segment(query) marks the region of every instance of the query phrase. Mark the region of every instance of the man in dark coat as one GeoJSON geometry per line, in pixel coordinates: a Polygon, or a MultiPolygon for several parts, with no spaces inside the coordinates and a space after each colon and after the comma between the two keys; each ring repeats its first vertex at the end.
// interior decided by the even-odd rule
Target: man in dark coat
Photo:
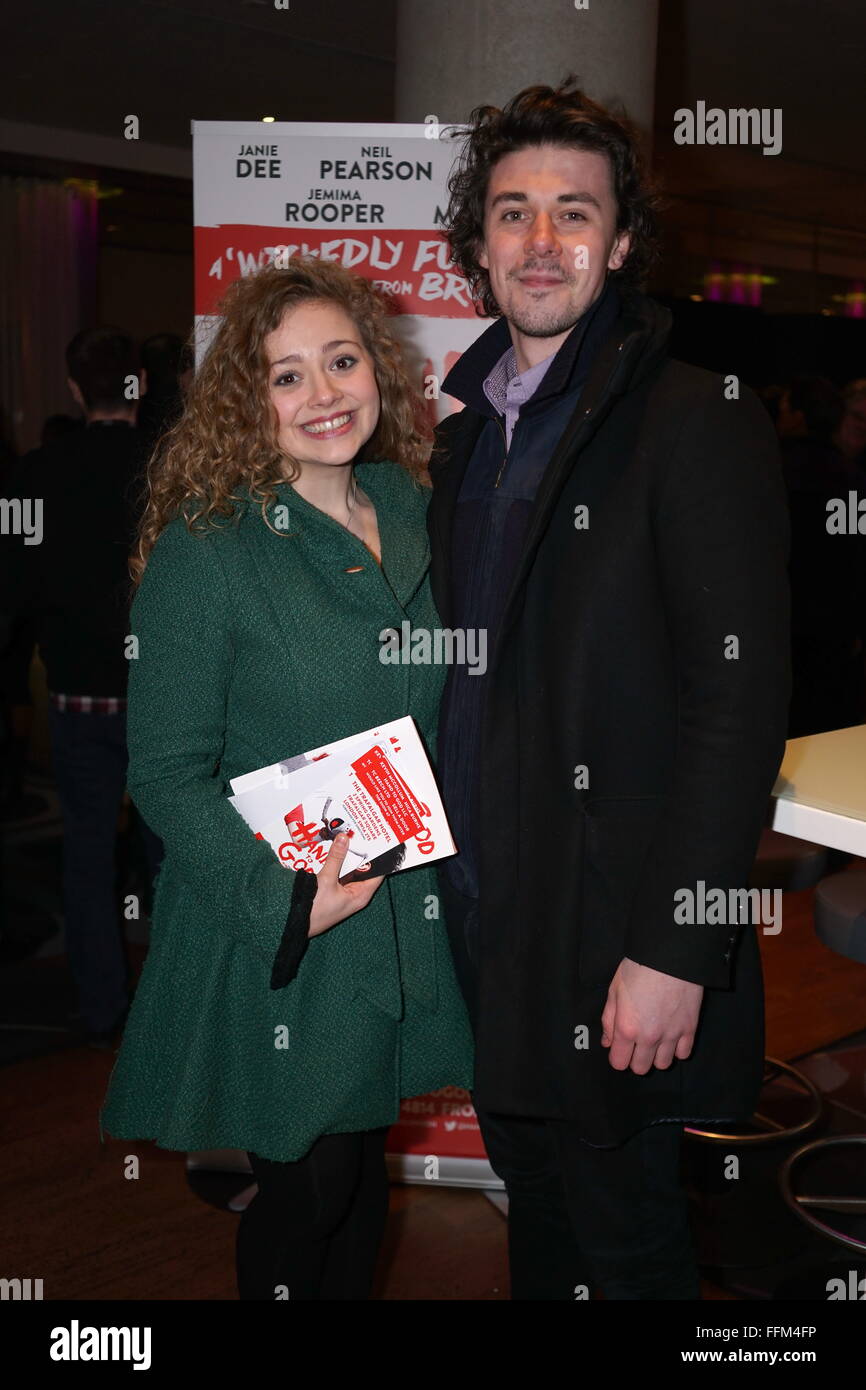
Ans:
{"type": "Polygon", "coordinates": [[[740,383],[672,360],[667,354],[670,314],[635,289],[653,254],[655,197],[646,186],[633,129],[567,84],[525,89],[504,108],[475,111],[451,183],[447,231],[454,259],[493,323],[462,356],[441,386],[466,406],[438,426],[429,517],[434,591],[443,626],[488,631],[488,672],[451,666],[439,739],[439,770],[459,855],[442,863],[441,889],[452,948],[476,1033],[475,1104],[490,1160],[508,1188],[512,1298],[574,1300],[597,1288],[613,1299],[699,1298],[699,1284],[678,1171],[683,1122],[741,1120],[754,1110],[762,1079],[763,1007],[756,904],[744,894],[785,741],[790,688],[787,510],[774,431],[757,397],[740,383]]]}

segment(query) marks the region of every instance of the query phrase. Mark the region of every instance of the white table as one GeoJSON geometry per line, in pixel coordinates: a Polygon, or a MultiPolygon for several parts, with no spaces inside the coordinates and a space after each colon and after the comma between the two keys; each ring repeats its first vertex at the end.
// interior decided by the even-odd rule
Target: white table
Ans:
{"type": "Polygon", "coordinates": [[[800,839],[811,841],[861,857],[866,857],[866,724],[789,740],[773,793],[772,829],[800,839]]]}

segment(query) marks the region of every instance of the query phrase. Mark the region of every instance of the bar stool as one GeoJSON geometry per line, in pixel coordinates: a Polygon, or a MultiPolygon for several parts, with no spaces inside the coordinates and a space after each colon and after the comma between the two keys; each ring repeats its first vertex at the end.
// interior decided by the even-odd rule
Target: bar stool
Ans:
{"type": "Polygon", "coordinates": [[[852,960],[866,965],[866,868],[856,864],[841,872],[829,875],[819,883],[815,898],[815,929],[820,939],[831,949],[852,960]]]}
{"type": "MultiPolygon", "coordinates": [[[[832,1136],[813,1141],[800,1148],[785,1161],[780,1174],[781,1191],[787,1206],[811,1229],[850,1250],[866,1255],[866,1222],[857,1233],[842,1230],[819,1217],[816,1212],[830,1212],[855,1218],[866,1217],[866,1134],[832,1136]],[[844,1190],[820,1195],[795,1190],[807,1165],[817,1163],[825,1155],[843,1159],[843,1181],[860,1187],[860,1195],[846,1195],[844,1190]]],[[[815,894],[815,926],[818,936],[831,949],[851,960],[866,965],[866,868],[855,866],[822,879],[815,894]]],[[[839,1164],[834,1162],[829,1174],[831,1187],[839,1188],[839,1164]]]]}
{"type": "MultiPolygon", "coordinates": [[[[781,1201],[767,1204],[764,1194],[776,1192],[778,1159],[771,1146],[798,1141],[818,1124],[822,1114],[822,1096],[810,1078],[786,1062],[769,1056],[765,1058],[764,1081],[757,1110],[746,1127],[710,1128],[694,1125],[683,1126],[686,1137],[695,1142],[684,1146],[683,1163],[690,1193],[700,1266],[717,1271],[714,1277],[724,1284],[732,1277],[721,1272],[758,1266],[770,1256],[783,1261],[797,1254],[798,1237],[781,1201]],[[728,1151],[744,1146],[753,1156],[747,1167],[748,1179],[743,1183],[729,1181],[726,1172],[728,1151]]],[[[801,891],[817,884],[827,869],[827,850],[822,846],[764,828],[749,881],[749,888],[801,891]]]]}
{"type": "MultiPolygon", "coordinates": [[[[820,1093],[809,1078],[792,1066],[768,1056],[765,1060],[764,1087],[759,1109],[752,1118],[752,1129],[746,1132],[723,1132],[686,1125],[684,1132],[696,1141],[713,1144],[766,1144],[795,1138],[813,1129],[821,1117],[822,1105],[820,1093]],[[782,1122],[772,1116],[772,1110],[779,1099],[786,1105],[798,1095],[803,1100],[803,1115],[794,1122],[782,1122]]],[[[818,885],[826,871],[828,855],[825,847],[765,828],[762,832],[749,883],[749,888],[800,891],[818,885]]]]}
{"type": "Polygon", "coordinates": [[[814,887],[827,872],[828,852],[825,846],[799,839],[764,827],[749,880],[750,888],[773,889],[794,892],[814,887]]]}

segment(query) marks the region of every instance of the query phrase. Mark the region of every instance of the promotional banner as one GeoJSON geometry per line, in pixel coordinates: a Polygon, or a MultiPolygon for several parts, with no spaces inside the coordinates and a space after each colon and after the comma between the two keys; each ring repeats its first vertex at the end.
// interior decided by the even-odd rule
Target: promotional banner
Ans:
{"type": "Polygon", "coordinates": [[[220,298],[230,282],[277,260],[279,265],[294,254],[311,254],[335,261],[371,280],[391,298],[400,315],[396,326],[435,420],[460,407],[460,403],[438,394],[437,383],[490,321],[476,316],[465,280],[450,264],[448,250],[440,231],[447,200],[446,182],[458,145],[439,125],[192,122],[193,127],[195,252],[195,308],[199,354],[208,343],[220,298]]]}
{"type": "MultiPolygon", "coordinates": [[[[303,253],[333,260],[369,279],[389,297],[399,314],[394,322],[433,422],[462,406],[439,391],[439,384],[459,356],[490,323],[476,314],[464,277],[453,268],[441,230],[448,199],[447,179],[460,143],[434,122],[419,124],[194,122],[195,307],[198,357],[204,353],[217,320],[219,300],[232,280],[303,253]]],[[[468,1092],[449,1087],[435,1094],[405,1100],[389,1141],[389,1171],[400,1180],[502,1188],[487,1161],[468,1092]]]]}

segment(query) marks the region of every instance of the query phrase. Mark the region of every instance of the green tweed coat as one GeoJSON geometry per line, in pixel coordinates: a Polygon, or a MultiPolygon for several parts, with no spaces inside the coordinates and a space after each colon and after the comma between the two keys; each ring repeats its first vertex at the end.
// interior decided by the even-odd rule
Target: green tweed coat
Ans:
{"type": "Polygon", "coordinates": [[[130,668],[128,723],[130,796],[166,848],[156,887],[151,942],[100,1116],[100,1130],[118,1138],[152,1139],[165,1149],[242,1148],[279,1162],[301,1158],[320,1135],[385,1126],[397,1119],[400,1100],[449,1084],[472,1086],[472,1036],[453,970],[432,867],[417,867],[387,878],[364,910],[309,941],[295,978],[281,988],[270,988],[271,973],[291,903],[295,876],[250,830],[228,801],[230,778],[409,713],[413,715],[432,755],[444,667],[381,663],[381,629],[439,625],[427,578],[429,554],[424,521],[428,495],[394,462],[357,464],[357,479],[378,510],[382,569],[359,539],[282,483],[269,515],[279,534],[265,526],[258,503],[242,502],[238,519],[203,537],[189,534],[182,519],[171,522],[156,541],[133,605],[131,630],[140,645],[130,668]]]}

